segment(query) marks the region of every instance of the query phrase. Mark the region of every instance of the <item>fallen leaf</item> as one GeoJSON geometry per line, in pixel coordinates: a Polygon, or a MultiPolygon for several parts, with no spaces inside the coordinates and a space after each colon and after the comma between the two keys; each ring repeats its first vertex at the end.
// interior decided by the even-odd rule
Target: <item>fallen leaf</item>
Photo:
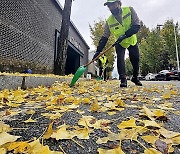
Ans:
{"type": "Polygon", "coordinates": [[[114,149],[106,150],[107,149],[98,148],[98,150],[99,154],[125,154],[122,150],[120,146],[114,149]]]}
{"type": "Polygon", "coordinates": [[[44,137],[42,138],[49,139],[53,132],[53,125],[54,121],[50,123],[46,132],[43,136],[44,137]]]}
{"type": "Polygon", "coordinates": [[[162,153],[153,148],[148,148],[150,149],[145,149],[144,154],[162,154],[162,153]]]}
{"type": "Polygon", "coordinates": [[[31,146],[29,145],[27,141],[23,142],[17,142],[9,143],[11,144],[7,147],[8,151],[14,150],[14,152],[15,154],[18,153],[27,153],[31,150],[31,146]]]}
{"type": "Polygon", "coordinates": [[[0,133],[0,146],[4,144],[9,142],[13,142],[17,140],[17,139],[21,137],[19,136],[14,136],[9,134],[5,132],[1,132],[3,133],[0,133]]]}
{"type": "Polygon", "coordinates": [[[0,133],[4,132],[8,132],[8,131],[12,130],[9,125],[5,124],[4,123],[0,121],[0,133]]]}
{"type": "Polygon", "coordinates": [[[115,141],[120,140],[119,135],[120,134],[117,134],[110,132],[107,137],[100,138],[95,142],[98,144],[107,143],[107,141],[115,141]]]}
{"type": "Polygon", "coordinates": [[[142,139],[146,141],[146,142],[151,144],[155,146],[155,142],[159,139],[159,136],[152,136],[148,135],[146,136],[141,136],[142,139]]]}
{"type": "Polygon", "coordinates": [[[31,119],[31,117],[27,120],[23,122],[27,123],[38,122],[35,120],[31,119]]]}
{"type": "Polygon", "coordinates": [[[98,101],[96,100],[95,99],[91,107],[91,111],[94,112],[98,111],[100,108],[99,104],[98,106],[98,101]]]}
{"type": "Polygon", "coordinates": [[[72,134],[73,133],[69,133],[71,132],[66,130],[68,127],[68,126],[64,124],[63,126],[62,124],[56,132],[53,132],[52,136],[51,134],[51,137],[57,139],[55,140],[64,139],[70,139],[74,137],[72,134]]]}
{"type": "Polygon", "coordinates": [[[145,127],[150,127],[161,128],[161,126],[154,121],[146,120],[141,121],[145,124],[145,127]]]}
{"type": "Polygon", "coordinates": [[[0,148],[0,154],[6,154],[7,150],[4,148],[0,148]]]}
{"type": "Polygon", "coordinates": [[[131,117],[130,120],[126,121],[122,121],[119,125],[116,126],[120,129],[129,128],[133,128],[138,126],[135,124],[135,119],[131,117]]]}
{"type": "Polygon", "coordinates": [[[166,130],[168,129],[162,128],[158,131],[162,134],[160,135],[162,135],[166,138],[168,139],[178,136],[180,136],[180,133],[171,131],[166,130]]]}
{"type": "Polygon", "coordinates": [[[163,154],[168,154],[168,145],[164,142],[158,139],[155,143],[156,148],[163,154]]]}
{"type": "Polygon", "coordinates": [[[147,117],[152,120],[156,120],[153,118],[155,116],[153,112],[149,111],[151,110],[149,109],[145,106],[143,106],[143,109],[147,117]]]}

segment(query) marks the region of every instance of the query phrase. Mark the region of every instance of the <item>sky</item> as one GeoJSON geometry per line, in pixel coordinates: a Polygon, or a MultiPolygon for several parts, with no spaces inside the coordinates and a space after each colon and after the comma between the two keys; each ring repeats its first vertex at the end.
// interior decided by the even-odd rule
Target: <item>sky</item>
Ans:
{"type": "MultiPolygon", "coordinates": [[[[141,20],[142,20],[145,25],[151,29],[156,27],[157,24],[163,24],[166,20],[171,19],[172,19],[176,22],[180,22],[180,0],[122,0],[122,5],[125,6],[132,6],[135,10],[140,19],[141,20]]],[[[104,6],[104,2],[106,2],[106,0],[74,0],[72,1],[71,20],[79,31],[82,36],[89,46],[91,51],[92,50],[96,50],[92,43],[90,36],[89,24],[93,25],[94,22],[99,20],[99,18],[106,19],[110,14],[110,12],[106,6],[104,6]]],[[[59,1],[63,7],[64,6],[65,0],[59,0],[59,1]]]]}
{"type": "MultiPolygon", "coordinates": [[[[145,25],[151,29],[156,27],[157,24],[164,24],[166,20],[171,19],[173,19],[175,23],[176,22],[180,22],[180,0],[121,0],[122,2],[122,6],[130,6],[134,8],[140,20],[142,20],[145,25]]],[[[99,18],[106,20],[111,13],[107,7],[108,6],[104,6],[104,2],[106,2],[106,0],[73,0],[72,2],[71,15],[71,20],[79,31],[82,36],[86,42],[89,46],[91,51],[96,49],[92,42],[92,38],[91,40],[90,35],[89,25],[93,25],[95,21],[96,22],[99,21],[99,18]]],[[[59,1],[63,7],[64,6],[65,0],[59,0],[59,1]]],[[[117,73],[116,69],[115,67],[115,72],[117,76],[117,73]]]]}

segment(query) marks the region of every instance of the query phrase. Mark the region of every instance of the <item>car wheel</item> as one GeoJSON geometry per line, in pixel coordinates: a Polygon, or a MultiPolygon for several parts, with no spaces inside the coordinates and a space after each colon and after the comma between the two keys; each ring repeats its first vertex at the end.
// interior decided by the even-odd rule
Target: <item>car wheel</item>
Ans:
{"type": "Polygon", "coordinates": [[[165,79],[165,81],[170,81],[170,77],[166,74],[165,79]]]}

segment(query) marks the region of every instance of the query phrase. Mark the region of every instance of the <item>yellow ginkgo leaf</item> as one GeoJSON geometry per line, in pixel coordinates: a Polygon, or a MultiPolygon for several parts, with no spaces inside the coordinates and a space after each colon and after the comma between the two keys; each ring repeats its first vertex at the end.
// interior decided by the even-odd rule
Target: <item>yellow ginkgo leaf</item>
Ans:
{"type": "Polygon", "coordinates": [[[5,124],[4,123],[0,121],[0,133],[3,132],[7,132],[11,130],[11,129],[9,125],[5,124]]]}
{"type": "Polygon", "coordinates": [[[146,142],[151,144],[155,146],[156,139],[157,140],[160,138],[157,136],[152,136],[148,135],[146,136],[141,136],[142,139],[146,141],[146,142]]]}
{"type": "Polygon", "coordinates": [[[171,97],[171,93],[166,93],[165,94],[164,93],[162,97],[164,98],[162,99],[170,99],[171,97]]]}
{"type": "Polygon", "coordinates": [[[99,148],[98,149],[99,154],[125,154],[122,150],[120,146],[116,147],[118,148],[108,150],[99,148]]]}
{"type": "Polygon", "coordinates": [[[164,111],[160,110],[154,110],[153,112],[156,117],[161,117],[166,115],[164,111]]]}
{"type": "Polygon", "coordinates": [[[41,152],[44,154],[64,154],[62,152],[56,151],[51,151],[50,152],[49,147],[45,146],[43,146],[40,142],[38,138],[37,140],[35,140],[29,143],[29,144],[31,147],[31,153],[36,154],[41,154],[41,152]]]}
{"type": "Polygon", "coordinates": [[[96,129],[102,129],[106,127],[108,127],[111,122],[110,120],[106,119],[99,119],[101,120],[97,120],[93,125],[93,121],[91,122],[93,127],[96,129]]]}
{"type": "Polygon", "coordinates": [[[125,110],[124,109],[124,108],[115,107],[111,107],[110,110],[121,111],[125,110]]]}
{"type": "Polygon", "coordinates": [[[98,144],[108,143],[106,142],[110,139],[108,137],[105,137],[101,138],[97,138],[99,139],[95,142],[98,144]]]}
{"type": "Polygon", "coordinates": [[[29,151],[30,151],[31,148],[27,141],[23,142],[17,142],[9,143],[11,144],[7,147],[8,151],[14,150],[14,153],[25,153],[29,151]]]}
{"type": "Polygon", "coordinates": [[[154,120],[153,115],[154,117],[154,113],[149,110],[151,109],[149,109],[145,106],[143,106],[143,109],[146,115],[149,119],[154,120]]]}
{"type": "Polygon", "coordinates": [[[49,146],[45,145],[47,146],[43,146],[43,144],[40,149],[37,151],[35,152],[38,154],[50,154],[51,152],[49,148],[49,146]]]}
{"type": "Polygon", "coordinates": [[[168,129],[163,128],[162,127],[159,131],[161,135],[163,135],[165,138],[170,139],[177,136],[180,136],[180,133],[171,131],[166,130],[168,129]]]}
{"type": "Polygon", "coordinates": [[[14,136],[9,134],[5,132],[1,132],[3,133],[0,133],[0,146],[4,144],[9,142],[13,142],[17,140],[17,139],[21,137],[19,136],[14,136]]]}
{"type": "Polygon", "coordinates": [[[70,109],[75,109],[79,107],[79,105],[77,104],[72,104],[68,106],[66,106],[70,109]]]}
{"type": "Polygon", "coordinates": [[[37,140],[35,140],[29,143],[29,144],[31,147],[31,149],[34,153],[39,151],[40,150],[42,145],[41,144],[38,138],[37,140]]]}
{"type": "Polygon", "coordinates": [[[102,104],[106,107],[111,108],[115,108],[115,106],[117,106],[114,102],[110,101],[107,103],[102,104]]]}
{"type": "Polygon", "coordinates": [[[176,95],[178,93],[176,91],[172,90],[171,89],[171,93],[172,95],[176,95]]]}
{"type": "Polygon", "coordinates": [[[131,117],[130,120],[126,121],[123,121],[118,125],[117,126],[119,129],[130,128],[138,127],[137,126],[135,123],[136,120],[135,119],[131,117]]]}
{"type": "Polygon", "coordinates": [[[35,120],[31,119],[31,117],[27,120],[23,122],[27,123],[38,122],[35,120]]]}
{"type": "Polygon", "coordinates": [[[33,110],[28,110],[24,113],[29,114],[34,114],[36,112],[33,110]]]}
{"type": "Polygon", "coordinates": [[[92,116],[84,116],[78,121],[78,125],[81,125],[87,127],[94,127],[95,122],[96,124],[96,119],[92,116]]]}
{"type": "Polygon", "coordinates": [[[50,123],[46,132],[43,136],[45,139],[49,139],[53,132],[53,125],[54,121],[50,123]]]}
{"type": "Polygon", "coordinates": [[[161,126],[154,121],[146,120],[141,121],[145,124],[145,127],[153,127],[160,128],[161,126]]]}
{"type": "Polygon", "coordinates": [[[21,105],[21,104],[12,103],[11,101],[7,102],[6,105],[8,105],[10,107],[17,107],[21,105]]]}
{"type": "Polygon", "coordinates": [[[85,111],[79,110],[76,111],[76,112],[82,115],[83,113],[84,115],[85,111]]]}
{"type": "Polygon", "coordinates": [[[71,137],[76,136],[78,137],[76,138],[83,139],[89,139],[89,129],[87,128],[80,128],[76,130],[72,133],[75,134],[71,137]]]}
{"type": "Polygon", "coordinates": [[[106,113],[109,113],[107,114],[111,116],[116,114],[116,112],[114,111],[110,111],[106,113]]]}
{"type": "Polygon", "coordinates": [[[151,148],[147,149],[145,149],[144,154],[163,154],[161,152],[156,150],[157,149],[151,148]]]}
{"type": "Polygon", "coordinates": [[[114,103],[118,106],[125,107],[125,105],[124,101],[120,99],[116,99],[114,103]]]}
{"type": "Polygon", "coordinates": [[[83,101],[85,104],[90,104],[90,102],[89,98],[84,98],[83,101]]]}
{"type": "Polygon", "coordinates": [[[51,134],[51,137],[57,139],[55,140],[64,139],[70,139],[74,137],[71,132],[66,130],[68,127],[68,126],[64,124],[63,126],[62,124],[56,132],[53,132],[52,136],[51,134]]]}
{"type": "Polygon", "coordinates": [[[100,108],[99,104],[98,106],[98,101],[96,100],[95,99],[91,107],[91,111],[94,112],[98,111],[100,108]]]}
{"type": "Polygon", "coordinates": [[[138,131],[138,129],[136,128],[132,128],[134,129],[122,129],[119,135],[119,138],[121,141],[125,139],[129,139],[137,141],[138,131]]]}
{"type": "Polygon", "coordinates": [[[120,140],[119,135],[120,134],[117,134],[110,132],[107,137],[100,138],[95,142],[98,144],[107,143],[107,141],[115,141],[120,140]]]}
{"type": "Polygon", "coordinates": [[[4,148],[0,148],[0,154],[6,154],[7,150],[4,148]]]}
{"type": "Polygon", "coordinates": [[[175,145],[179,145],[180,143],[180,135],[172,138],[171,139],[173,143],[171,144],[175,145]]]}

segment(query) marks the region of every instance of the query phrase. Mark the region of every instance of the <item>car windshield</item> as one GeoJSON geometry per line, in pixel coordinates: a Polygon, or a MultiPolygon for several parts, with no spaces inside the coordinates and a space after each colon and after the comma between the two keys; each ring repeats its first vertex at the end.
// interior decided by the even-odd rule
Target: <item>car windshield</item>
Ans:
{"type": "Polygon", "coordinates": [[[158,73],[168,73],[170,71],[167,70],[163,70],[158,73]]]}

